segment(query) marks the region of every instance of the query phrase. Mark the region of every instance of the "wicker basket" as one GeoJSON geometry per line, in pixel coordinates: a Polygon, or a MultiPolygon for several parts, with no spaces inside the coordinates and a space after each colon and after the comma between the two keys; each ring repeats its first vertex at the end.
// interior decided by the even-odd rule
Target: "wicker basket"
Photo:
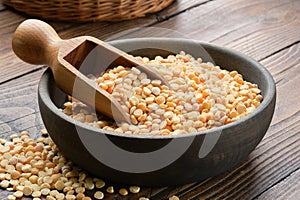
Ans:
{"type": "Polygon", "coordinates": [[[127,20],[136,18],[144,16],[149,13],[151,13],[159,11],[171,4],[175,0],[3,0],[3,3],[17,10],[25,13],[29,15],[45,19],[57,20],[66,21],[77,21],[81,22],[92,21],[116,21],[127,20]]]}

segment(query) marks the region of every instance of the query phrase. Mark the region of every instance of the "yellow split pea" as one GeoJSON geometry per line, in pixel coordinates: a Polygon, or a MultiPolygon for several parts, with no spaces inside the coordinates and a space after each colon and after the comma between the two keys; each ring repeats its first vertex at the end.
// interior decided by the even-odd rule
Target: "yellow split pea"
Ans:
{"type": "Polygon", "coordinates": [[[168,135],[185,134],[193,132],[198,132],[233,122],[247,115],[255,110],[260,104],[263,98],[257,85],[244,80],[242,75],[235,71],[228,71],[221,68],[210,63],[203,63],[201,58],[195,59],[191,55],[181,52],[176,55],[171,55],[166,58],[158,56],[151,60],[147,58],[135,57],[139,60],[157,69],[164,77],[169,82],[170,86],[162,85],[160,80],[150,80],[145,73],[136,68],[125,68],[121,66],[108,70],[102,74],[102,76],[93,78],[100,87],[112,95],[121,105],[124,110],[129,113],[132,124],[123,123],[119,126],[113,122],[105,120],[102,116],[98,117],[87,106],[80,102],[76,101],[65,103],[63,111],[66,114],[80,121],[105,130],[114,131],[122,133],[159,135],[168,135]]]}
{"type": "MultiPolygon", "coordinates": [[[[0,187],[9,191],[14,191],[12,195],[8,195],[7,199],[15,200],[24,197],[31,197],[35,200],[41,199],[52,200],[76,200],[74,199],[88,200],[93,199],[85,194],[87,193],[91,194],[96,199],[104,199],[105,195],[114,193],[114,186],[105,187],[105,182],[101,179],[89,176],[87,172],[73,164],[73,163],[63,156],[49,136],[46,130],[42,130],[42,134],[46,137],[41,137],[35,140],[29,137],[29,133],[26,131],[21,132],[20,135],[14,134],[10,137],[11,142],[0,138],[0,187]],[[8,150],[4,147],[9,147],[9,150],[8,150]]],[[[131,193],[138,193],[141,189],[137,186],[133,186],[128,188],[131,193]]],[[[123,188],[118,191],[121,196],[129,195],[128,189],[123,188]]]]}

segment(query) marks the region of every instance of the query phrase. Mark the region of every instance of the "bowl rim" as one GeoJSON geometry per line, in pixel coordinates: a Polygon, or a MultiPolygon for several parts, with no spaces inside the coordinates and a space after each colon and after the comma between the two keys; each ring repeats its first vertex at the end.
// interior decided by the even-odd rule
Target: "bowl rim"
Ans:
{"type": "Polygon", "coordinates": [[[38,88],[38,92],[39,96],[45,105],[56,115],[66,121],[80,127],[94,132],[103,134],[111,136],[122,137],[136,139],[163,139],[184,138],[210,134],[237,126],[238,124],[245,123],[253,117],[263,112],[276,96],[276,89],[275,82],[272,76],[268,70],[261,64],[250,57],[237,51],[221,46],[209,43],[191,39],[175,38],[152,38],[147,37],[143,38],[139,38],[125,39],[115,40],[108,42],[113,45],[119,42],[141,42],[146,41],[153,40],[157,42],[167,41],[178,42],[195,42],[201,45],[207,46],[220,51],[225,51],[238,56],[245,60],[260,71],[264,78],[266,79],[267,87],[262,103],[251,113],[234,122],[200,132],[195,132],[186,134],[170,135],[150,135],[142,134],[144,135],[129,134],[119,133],[105,130],[98,128],[92,126],[78,121],[66,115],[54,104],[49,95],[48,84],[50,78],[53,78],[50,68],[45,71],[40,80],[38,88]]]}

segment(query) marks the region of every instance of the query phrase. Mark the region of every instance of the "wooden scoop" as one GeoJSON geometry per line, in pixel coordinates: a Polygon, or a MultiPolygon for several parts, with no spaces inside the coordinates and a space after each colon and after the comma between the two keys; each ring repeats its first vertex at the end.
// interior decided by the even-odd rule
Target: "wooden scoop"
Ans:
{"type": "MultiPolygon", "coordinates": [[[[125,67],[132,67],[134,66],[143,71],[151,78],[161,80],[163,84],[168,84],[158,71],[138,61],[121,50],[117,49],[106,43],[93,37],[87,36],[78,37],[67,40],[62,40],[51,26],[43,21],[31,19],[25,21],[19,25],[14,34],[12,42],[12,47],[16,55],[25,62],[38,65],[43,64],[50,66],[56,83],[66,94],[71,95],[77,99],[89,105],[94,106],[97,111],[113,119],[118,122],[124,122],[131,123],[130,121],[129,114],[125,112],[119,103],[108,93],[104,90],[98,87],[97,85],[78,70],[87,55],[96,47],[100,47],[103,54],[98,56],[103,58],[108,57],[116,58],[111,65],[116,66],[121,65],[125,67]],[[74,85],[76,83],[76,90],[80,91],[73,91],[74,85]]],[[[100,72],[105,70],[107,69],[101,69],[100,72]]]]}

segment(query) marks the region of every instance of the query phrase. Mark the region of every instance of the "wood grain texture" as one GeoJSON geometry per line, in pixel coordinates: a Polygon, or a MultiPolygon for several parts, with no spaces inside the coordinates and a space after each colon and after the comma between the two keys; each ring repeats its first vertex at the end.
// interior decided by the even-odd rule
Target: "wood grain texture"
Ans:
{"type": "MultiPolygon", "coordinates": [[[[156,14],[152,14],[144,18],[140,18],[132,21],[128,21],[111,23],[107,22],[87,23],[78,24],[78,23],[50,22],[50,25],[54,27],[55,29],[63,39],[66,39],[78,36],[87,35],[93,36],[98,38],[102,40],[112,39],[118,37],[118,33],[126,31],[126,32],[130,32],[154,23],[157,22],[156,14]]],[[[40,68],[42,66],[36,66],[25,64],[15,56],[11,49],[11,45],[12,36],[16,28],[25,18],[24,16],[10,10],[6,10],[1,13],[0,24],[0,43],[1,41],[0,50],[0,60],[3,60],[5,62],[0,63],[0,83],[10,80],[23,74],[24,73],[29,73],[40,68]],[[22,65],[22,68],[19,67],[22,65]]],[[[166,12],[166,15],[172,15],[176,13],[179,13],[183,10],[194,7],[198,4],[197,1],[181,1],[174,6],[164,9],[163,12],[166,12]],[[176,7],[177,4],[181,6],[176,7]],[[171,11],[168,11],[169,8],[171,11]]],[[[159,15],[163,17],[164,13],[159,15]]]]}
{"type": "MultiPolygon", "coordinates": [[[[286,199],[290,200],[299,199],[300,133],[299,134],[300,120],[299,82],[300,78],[300,24],[299,15],[300,2],[295,0],[282,1],[278,0],[258,0],[254,1],[240,0],[217,0],[197,5],[198,1],[181,0],[176,3],[182,8],[173,7],[174,12],[168,13],[168,9],[164,10],[163,15],[172,17],[165,21],[157,21],[156,16],[152,15],[144,19],[138,19],[133,22],[105,23],[72,24],[54,23],[64,38],[72,37],[85,34],[92,35],[104,40],[118,33],[117,37],[130,37],[133,27],[136,35],[145,36],[163,28],[178,31],[185,37],[192,38],[227,46],[243,52],[259,60],[271,73],[276,81],[277,91],[277,104],[272,124],[265,137],[248,159],[233,169],[218,176],[200,182],[176,187],[154,188],[143,188],[141,195],[150,197],[155,200],[166,199],[170,196],[177,195],[182,199],[286,199]],[[145,30],[145,26],[155,27],[158,29],[145,30]],[[186,12],[179,12],[186,9],[186,12]]],[[[18,23],[24,19],[17,14],[5,10],[0,13],[0,136],[7,138],[9,134],[23,130],[29,130],[35,137],[43,126],[38,112],[37,99],[37,83],[44,69],[42,65],[37,68],[25,65],[12,54],[9,40],[18,23]]],[[[4,199],[9,193],[0,189],[0,199],[4,199]]],[[[130,197],[125,198],[115,195],[109,199],[130,199],[130,197]]],[[[158,14],[159,19],[165,17],[158,14]]],[[[163,32],[159,34],[168,35],[163,32]]]]}
{"type": "Polygon", "coordinates": [[[285,49],[282,51],[260,62],[267,67],[273,76],[276,83],[277,89],[278,94],[277,95],[278,101],[275,110],[275,114],[273,120],[273,124],[277,124],[284,119],[292,117],[299,111],[300,107],[299,97],[300,95],[299,85],[300,71],[300,61],[299,57],[300,49],[300,43],[298,43],[289,48],[285,49]],[[283,99],[280,101],[281,97],[283,99]]]}
{"type": "Polygon", "coordinates": [[[2,0],[0,0],[0,12],[6,9],[6,7],[3,3],[2,0]]]}
{"type": "Polygon", "coordinates": [[[33,136],[36,136],[42,127],[42,122],[41,120],[37,103],[37,85],[43,70],[38,71],[21,77],[0,85],[0,129],[1,137],[7,138],[9,134],[17,133],[23,130],[28,130],[32,132],[33,136]]]}
{"type": "MultiPolygon", "coordinates": [[[[241,0],[225,0],[221,1],[213,1],[194,8],[177,16],[156,25],[156,27],[176,30],[180,32],[183,36],[208,42],[212,42],[216,44],[229,47],[242,52],[258,60],[262,59],[270,55],[270,53],[277,51],[295,42],[299,41],[300,29],[300,2],[296,0],[289,0],[285,1],[275,0],[259,0],[255,1],[241,0]]],[[[167,37],[168,31],[165,34],[167,37]]]]}
{"type": "MultiPolygon", "coordinates": [[[[298,105],[297,109],[290,109],[276,110],[273,122],[266,136],[254,152],[250,155],[249,159],[234,169],[214,178],[208,179],[200,183],[189,184],[179,187],[157,188],[144,188],[142,194],[153,198],[150,199],[164,199],[172,195],[177,195],[183,199],[212,199],[216,198],[227,199],[252,199],[277,183],[294,171],[299,167],[300,159],[299,144],[300,140],[298,128],[300,124],[300,114],[298,105]],[[281,112],[287,112],[285,115],[281,112]],[[288,112],[294,111],[292,114],[288,112]]],[[[24,129],[29,129],[34,134],[38,133],[38,129],[43,127],[39,117],[36,101],[36,85],[43,70],[39,71],[4,84],[0,85],[0,90],[4,95],[0,95],[0,108],[4,106],[9,109],[0,109],[1,120],[5,115],[4,122],[1,126],[4,136],[10,133],[16,131],[24,129]],[[23,107],[26,109],[19,109],[23,107]]],[[[262,62],[274,75],[275,80],[278,80],[282,74],[275,75],[277,70],[282,70],[280,67],[286,63],[284,72],[287,79],[293,77],[294,70],[299,68],[292,68],[293,65],[300,62],[298,55],[300,48],[298,44],[293,46],[262,61],[262,62]]],[[[286,88],[285,83],[280,83],[283,85],[278,85],[278,96],[277,105],[285,101],[285,94],[286,88]]],[[[298,97],[300,94],[296,87],[295,90],[290,91],[298,97]]],[[[300,79],[291,79],[295,82],[300,79]]]]}
{"type": "Polygon", "coordinates": [[[210,1],[212,0],[192,0],[186,1],[182,0],[178,0],[173,3],[166,9],[162,10],[161,12],[157,13],[157,19],[158,21],[162,21],[175,15],[179,14],[195,7],[197,7],[210,1]]]}
{"type": "Polygon", "coordinates": [[[273,187],[262,194],[256,199],[258,200],[267,200],[274,199],[278,200],[295,199],[300,199],[300,174],[300,170],[297,170],[297,171],[293,173],[285,179],[273,187]]]}

